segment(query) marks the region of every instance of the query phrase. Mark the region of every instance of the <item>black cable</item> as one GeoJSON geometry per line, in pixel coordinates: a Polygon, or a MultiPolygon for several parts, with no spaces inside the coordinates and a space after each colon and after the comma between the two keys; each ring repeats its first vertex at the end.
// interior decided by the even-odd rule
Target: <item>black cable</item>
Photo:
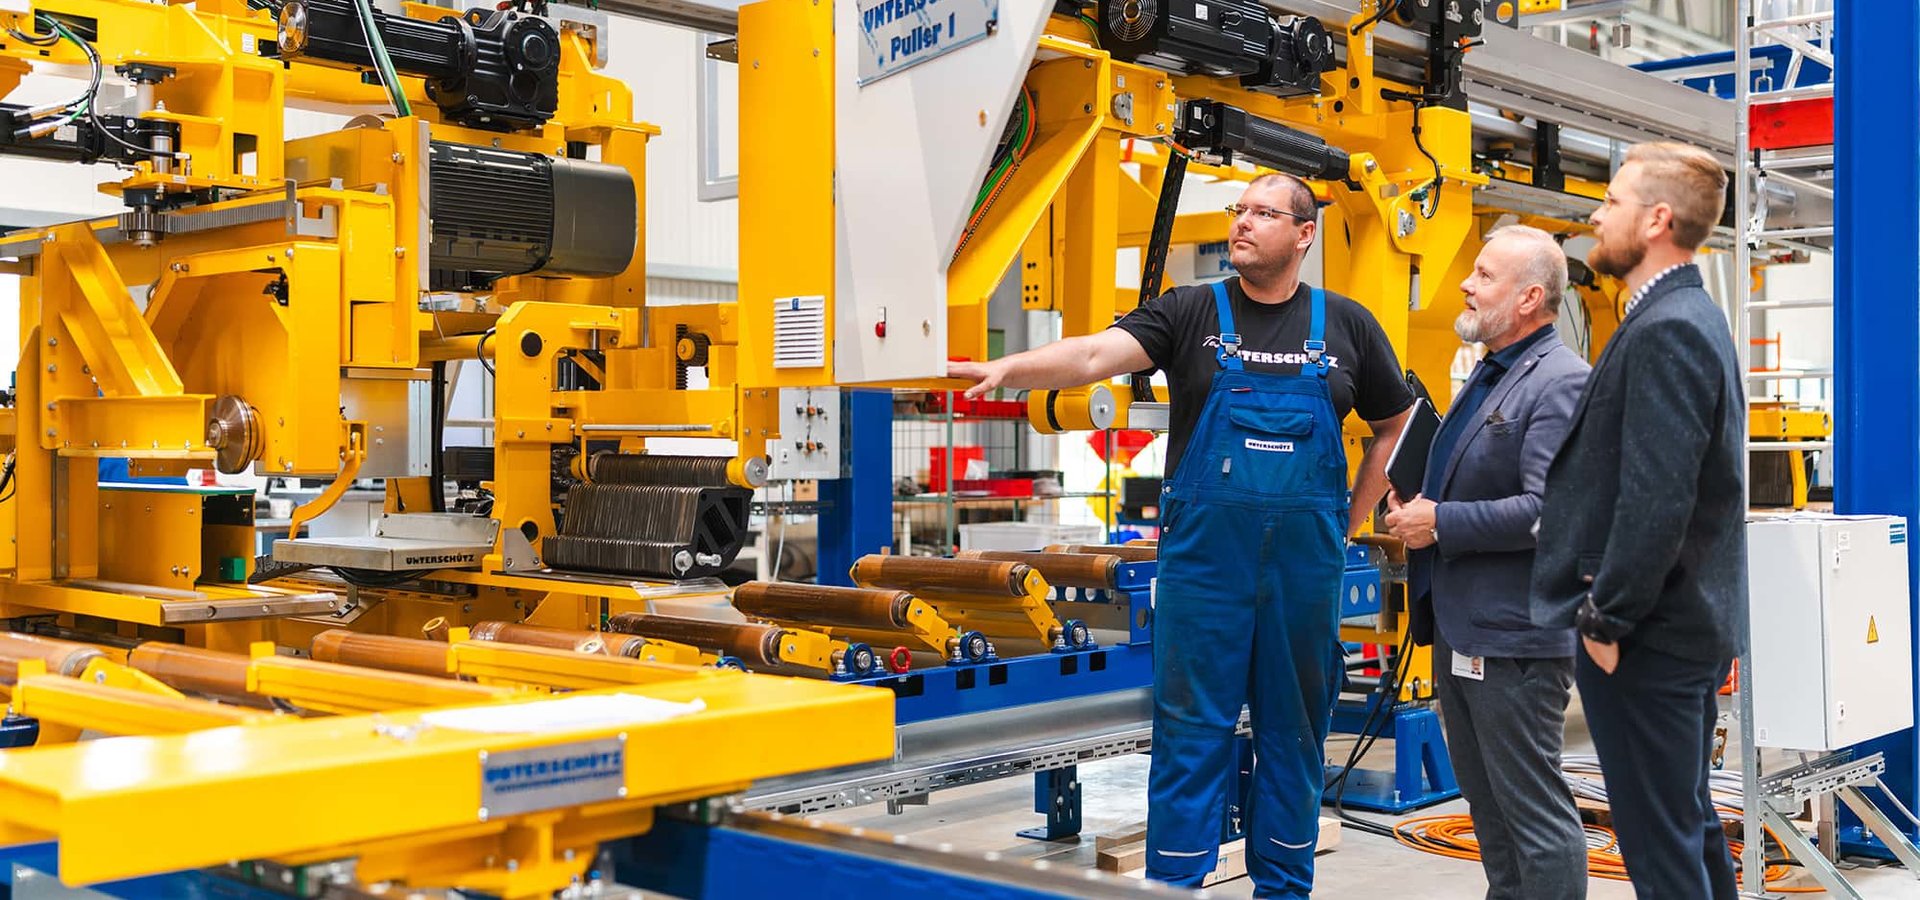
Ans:
{"type": "Polygon", "coordinates": [[[1335,789],[1333,808],[1337,818],[1367,833],[1392,839],[1394,832],[1390,826],[1358,817],[1344,808],[1344,798],[1350,775],[1376,743],[1391,720],[1391,707],[1396,704],[1411,668],[1412,653],[1408,647],[1398,647],[1391,683],[1382,681],[1380,697],[1361,728],[1361,733],[1340,773],[1323,787],[1335,789]]]}
{"type": "MultiPolygon", "coordinates": [[[[1187,155],[1170,149],[1170,154],[1164,172],[1148,243],[1143,250],[1141,282],[1137,306],[1145,306],[1159,295],[1176,218],[1178,205],[1188,161],[1187,155]]],[[[1156,396],[1151,379],[1154,368],[1131,374],[1129,381],[1133,402],[1156,402],[1156,396]]]]}
{"type": "Polygon", "coordinates": [[[335,566],[329,566],[330,570],[348,584],[357,588],[379,589],[395,587],[415,580],[416,573],[408,572],[390,572],[335,566]]]}
{"type": "Polygon", "coordinates": [[[446,402],[447,364],[443,361],[432,362],[430,383],[432,392],[430,400],[430,452],[429,469],[430,491],[430,509],[434,512],[445,512],[444,428],[447,413],[446,402]]]}
{"type": "Polygon", "coordinates": [[[9,36],[20,42],[34,46],[45,47],[54,45],[61,39],[57,32],[44,35],[29,35],[9,26],[6,30],[9,36]]]}
{"type": "Polygon", "coordinates": [[[476,345],[476,356],[480,362],[490,375],[495,375],[495,368],[486,358],[484,354],[484,348],[488,340],[494,336],[495,328],[488,328],[481,336],[476,345]]]}
{"type": "Polygon", "coordinates": [[[1423,103],[1417,103],[1415,107],[1412,131],[1412,136],[1417,150],[1428,159],[1432,166],[1434,174],[1431,189],[1432,205],[1423,203],[1421,209],[1422,217],[1429,220],[1435,217],[1439,210],[1442,191],[1441,168],[1436,157],[1425,148],[1421,140],[1420,114],[1427,105],[1423,103]]]}
{"type": "Polygon", "coordinates": [[[1374,14],[1351,29],[1349,34],[1357,36],[1363,30],[1379,22],[1397,10],[1401,0],[1383,0],[1381,6],[1374,14]]]}
{"type": "Polygon", "coordinates": [[[55,20],[42,16],[43,20],[58,34],[79,46],[88,57],[91,69],[91,77],[89,87],[80,104],[84,104],[84,114],[102,136],[138,154],[155,154],[153,148],[140,146],[124,140],[105,127],[98,115],[98,93],[103,78],[104,68],[100,55],[94,47],[55,20]]]}

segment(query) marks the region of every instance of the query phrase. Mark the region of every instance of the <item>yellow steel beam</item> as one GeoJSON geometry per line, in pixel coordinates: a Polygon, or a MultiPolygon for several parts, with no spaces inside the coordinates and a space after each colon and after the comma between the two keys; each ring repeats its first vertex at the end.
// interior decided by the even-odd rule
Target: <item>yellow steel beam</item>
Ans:
{"type": "Polygon", "coordinates": [[[694,678],[737,676],[741,673],[707,667],[645,661],[601,654],[587,654],[567,650],[487,641],[474,641],[457,634],[450,646],[454,673],[485,684],[525,685],[575,690],[646,684],[694,678]]]}
{"type": "Polygon", "coordinates": [[[11,704],[15,712],[43,720],[42,745],[48,743],[45,723],[110,735],[174,734],[274,719],[274,714],[184,697],[163,694],[45,673],[44,663],[35,659],[22,662],[19,681],[14,685],[11,704]]]}
{"type": "Polygon", "coordinates": [[[343,715],[443,705],[470,704],[513,698],[517,690],[275,655],[272,643],[257,643],[253,649],[254,660],[248,671],[248,692],[281,699],[302,708],[343,715]]]}
{"type": "MultiPolygon", "coordinates": [[[[600,810],[718,794],[758,779],[889,758],[894,750],[891,692],[791,678],[746,676],[692,679],[493,707],[486,713],[500,733],[434,724],[425,710],[394,711],[378,716],[305,719],[263,728],[234,728],[191,734],[0,752],[0,834],[47,828],[58,833],[61,877],[76,885],[212,865],[235,859],[278,858],[330,847],[383,860],[388,847],[418,847],[429,838],[551,820],[550,805],[566,820],[552,824],[557,846],[574,846],[568,821],[584,827],[600,810]],[[606,801],[599,806],[529,793],[531,809],[487,808],[490,779],[518,777],[506,766],[586,759],[596,772],[611,763],[621,773],[594,788],[606,801]],[[589,716],[565,713],[565,704],[583,697],[617,698],[622,710],[642,697],[679,705],[699,700],[701,711],[660,720],[636,711],[589,716]],[[139,841],[128,841],[126,827],[168,809],[195,811],[194,828],[145,828],[139,841]],[[258,814],[264,800],[299,813],[262,828],[258,814]]],[[[647,828],[647,817],[628,815],[615,831],[632,834],[647,828]]],[[[257,669],[295,661],[262,660],[257,669]]]]}

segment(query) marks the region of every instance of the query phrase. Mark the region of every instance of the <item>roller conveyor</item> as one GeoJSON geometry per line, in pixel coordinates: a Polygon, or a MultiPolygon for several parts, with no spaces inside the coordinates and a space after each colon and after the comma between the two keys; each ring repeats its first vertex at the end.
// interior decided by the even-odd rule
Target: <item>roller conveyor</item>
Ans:
{"type": "Polygon", "coordinates": [[[1118,556],[1129,562],[1149,562],[1157,560],[1157,542],[1134,542],[1122,545],[1094,545],[1060,544],[1046,547],[1044,553],[1106,554],[1118,556]]]}
{"type": "Polygon", "coordinates": [[[1119,586],[1118,579],[1124,559],[1114,554],[1066,553],[1034,551],[966,550],[958,554],[959,558],[976,559],[1024,564],[1039,572],[1051,586],[1093,589],[1113,589],[1119,586]]]}
{"type": "Polygon", "coordinates": [[[1048,602],[1051,589],[1046,578],[1036,568],[1021,562],[981,558],[950,559],[872,555],[859,559],[852,568],[853,581],[865,587],[905,590],[927,603],[956,628],[978,632],[993,640],[1045,651],[1086,650],[1094,645],[1090,631],[1083,622],[1059,619],[1048,602]]]}
{"type": "Polygon", "coordinates": [[[780,645],[787,633],[777,626],[754,623],[733,623],[669,616],[627,613],[614,616],[606,623],[609,630],[637,640],[655,639],[683,644],[733,657],[754,668],[780,664],[780,645]]]}
{"type": "MultiPolygon", "coordinates": [[[[860,674],[867,669],[860,664],[863,656],[879,662],[873,648],[906,648],[909,654],[916,650],[953,662],[979,662],[992,658],[993,649],[986,635],[954,628],[932,605],[905,591],[783,583],[751,582],[734,589],[734,605],[743,615],[780,624],[795,633],[818,633],[845,645],[836,648],[844,657],[846,674],[860,674]]],[[[831,658],[823,660],[790,635],[781,645],[781,661],[818,667],[824,660],[833,674],[842,674],[831,658]]],[[[888,654],[896,670],[903,668],[896,652],[888,654]]]]}

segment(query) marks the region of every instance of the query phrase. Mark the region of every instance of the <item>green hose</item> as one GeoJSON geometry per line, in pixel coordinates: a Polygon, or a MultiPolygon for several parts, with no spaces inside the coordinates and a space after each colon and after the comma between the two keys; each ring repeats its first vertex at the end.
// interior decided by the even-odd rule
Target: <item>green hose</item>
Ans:
{"type": "Polygon", "coordinates": [[[370,0],[355,0],[363,33],[367,40],[378,73],[389,94],[397,115],[401,117],[411,116],[411,109],[391,60],[390,54],[376,24],[370,0]]]}

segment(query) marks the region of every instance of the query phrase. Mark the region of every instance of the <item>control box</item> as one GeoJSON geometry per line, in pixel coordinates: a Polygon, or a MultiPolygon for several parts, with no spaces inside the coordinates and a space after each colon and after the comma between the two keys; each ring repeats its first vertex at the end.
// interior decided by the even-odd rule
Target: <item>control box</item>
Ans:
{"type": "Polygon", "coordinates": [[[1748,521],[1752,671],[1740,672],[1742,687],[1753,691],[1756,742],[1759,746],[1803,750],[1837,750],[1912,726],[1914,693],[1908,577],[1908,523],[1898,517],[1800,514],[1748,521]]]}

